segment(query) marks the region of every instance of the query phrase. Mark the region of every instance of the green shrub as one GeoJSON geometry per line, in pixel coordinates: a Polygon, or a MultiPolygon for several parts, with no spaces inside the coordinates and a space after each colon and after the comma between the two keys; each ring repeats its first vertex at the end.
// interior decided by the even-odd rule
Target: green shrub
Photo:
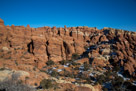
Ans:
{"type": "Polygon", "coordinates": [[[109,81],[110,80],[110,76],[114,76],[114,73],[109,70],[108,71],[104,73],[106,81],[109,81]]]}
{"type": "Polygon", "coordinates": [[[86,62],[84,62],[84,71],[85,71],[89,70],[90,66],[91,65],[86,62]]]}
{"type": "Polygon", "coordinates": [[[121,88],[122,90],[122,86],[124,82],[124,79],[122,77],[118,76],[117,77],[116,76],[114,80],[112,80],[112,89],[118,91],[122,91],[121,88]]]}
{"type": "Polygon", "coordinates": [[[53,88],[54,84],[53,85],[53,80],[48,79],[44,79],[40,82],[40,86],[44,89],[46,89],[53,88]]]}
{"type": "Polygon", "coordinates": [[[74,70],[79,70],[79,67],[75,67],[74,70]]]}
{"type": "Polygon", "coordinates": [[[73,61],[70,63],[74,66],[79,65],[79,64],[73,61]]]}
{"type": "Polygon", "coordinates": [[[78,59],[80,55],[77,54],[77,53],[73,53],[75,54],[72,54],[72,60],[77,60],[78,59]]]}
{"type": "Polygon", "coordinates": [[[104,83],[105,81],[106,83],[106,77],[104,75],[100,75],[98,76],[97,77],[97,82],[100,84],[104,83]]]}
{"type": "Polygon", "coordinates": [[[118,65],[116,65],[113,70],[117,72],[120,70],[120,66],[118,65]]]}
{"type": "Polygon", "coordinates": [[[50,75],[54,77],[55,77],[59,76],[59,73],[53,70],[50,75]]]}
{"type": "Polygon", "coordinates": [[[40,70],[41,72],[45,72],[46,74],[46,71],[44,70],[40,70]]]}
{"type": "Polygon", "coordinates": [[[18,63],[17,60],[15,60],[15,63],[18,67],[18,63]]]}
{"type": "Polygon", "coordinates": [[[87,50],[88,48],[88,46],[84,46],[84,49],[87,50]]]}
{"type": "Polygon", "coordinates": [[[85,84],[91,84],[93,82],[89,79],[91,78],[86,78],[85,81],[86,79],[85,84]]]}
{"type": "Polygon", "coordinates": [[[0,71],[2,71],[6,69],[7,68],[0,68],[0,71]]]}
{"type": "Polygon", "coordinates": [[[108,91],[108,89],[107,88],[103,88],[103,91],[108,91]]]}
{"type": "Polygon", "coordinates": [[[74,78],[75,75],[71,73],[68,71],[64,70],[64,74],[61,76],[67,77],[74,78]]]}
{"type": "Polygon", "coordinates": [[[54,61],[50,60],[49,60],[45,63],[49,66],[50,65],[54,65],[55,64],[54,61]]]}
{"type": "Polygon", "coordinates": [[[59,62],[61,65],[65,65],[67,62],[68,64],[67,60],[63,60],[59,62]]]}

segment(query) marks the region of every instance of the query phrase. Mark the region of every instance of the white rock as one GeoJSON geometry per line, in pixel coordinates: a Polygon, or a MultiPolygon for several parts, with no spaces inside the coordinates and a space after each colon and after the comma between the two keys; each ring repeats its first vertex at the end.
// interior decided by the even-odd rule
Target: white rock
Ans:
{"type": "Polygon", "coordinates": [[[7,47],[2,47],[2,50],[7,51],[10,49],[7,47]]]}

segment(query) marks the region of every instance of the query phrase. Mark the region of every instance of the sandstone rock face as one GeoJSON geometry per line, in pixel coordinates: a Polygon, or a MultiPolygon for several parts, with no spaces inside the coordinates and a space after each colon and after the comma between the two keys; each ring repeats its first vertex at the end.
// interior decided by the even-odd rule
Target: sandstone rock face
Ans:
{"type": "Polygon", "coordinates": [[[61,38],[52,38],[48,40],[48,42],[47,51],[49,56],[50,54],[49,59],[50,60],[57,61],[61,61],[62,59],[62,55],[63,57],[62,53],[63,49],[62,51],[63,47],[62,49],[63,45],[63,42],[61,38]]]}
{"type": "Polygon", "coordinates": [[[0,20],[0,60],[3,60],[0,62],[0,66],[5,66],[5,65],[9,67],[14,68],[18,67],[18,64],[27,65],[31,65],[41,69],[45,66],[47,61],[50,60],[57,62],[64,60],[71,60],[72,54],[77,54],[81,55],[86,51],[84,47],[87,46],[91,48],[87,51],[89,58],[90,63],[101,66],[108,66],[111,60],[113,61],[111,63],[121,64],[124,68],[124,70],[129,72],[129,74],[135,76],[136,74],[135,72],[136,68],[136,33],[134,32],[125,31],[117,29],[107,28],[101,29],[103,30],[99,30],[96,28],[90,28],[85,26],[83,27],[68,27],[64,26],[64,28],[49,27],[31,28],[28,24],[27,27],[21,26],[6,26],[5,27],[4,22],[1,18],[0,20]]]}
{"type": "Polygon", "coordinates": [[[73,53],[75,53],[75,50],[73,46],[72,47],[73,43],[73,40],[70,44],[70,41],[64,41],[63,44],[65,50],[64,51],[65,56],[64,54],[65,57],[66,55],[66,59],[70,60],[73,53]]]}
{"type": "Polygon", "coordinates": [[[27,27],[21,26],[13,26],[15,25],[10,26],[6,26],[5,27],[4,22],[1,18],[0,20],[0,43],[0,50],[2,51],[0,54],[3,58],[8,58],[12,60],[12,61],[16,61],[17,63],[33,65],[36,66],[41,69],[44,65],[45,66],[47,61],[50,60],[57,62],[63,60],[70,60],[72,55],[72,54],[76,53],[80,55],[81,54],[85,51],[84,48],[84,47],[87,43],[85,40],[84,36],[83,28],[77,28],[75,27],[71,28],[67,28],[65,25],[64,28],[60,28],[52,27],[54,28],[47,27],[35,28],[31,28],[30,25],[25,26],[27,27]],[[3,56],[6,55],[5,57],[3,56]]]}

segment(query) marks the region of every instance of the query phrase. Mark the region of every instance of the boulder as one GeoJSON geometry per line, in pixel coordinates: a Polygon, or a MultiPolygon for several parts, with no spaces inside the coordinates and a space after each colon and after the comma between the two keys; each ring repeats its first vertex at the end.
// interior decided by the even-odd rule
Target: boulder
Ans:
{"type": "Polygon", "coordinates": [[[91,91],[93,90],[88,87],[85,87],[79,86],[75,88],[75,91],[91,91]]]}
{"type": "Polygon", "coordinates": [[[22,70],[18,71],[12,70],[4,69],[6,70],[1,70],[0,73],[0,80],[1,82],[5,80],[12,79],[15,79],[24,81],[26,77],[29,77],[31,75],[29,73],[25,71],[20,71],[22,70]],[[15,78],[13,78],[13,77],[14,77],[15,78]]]}
{"type": "Polygon", "coordinates": [[[99,41],[101,42],[105,42],[108,41],[108,40],[105,35],[103,35],[101,36],[99,41]]]}

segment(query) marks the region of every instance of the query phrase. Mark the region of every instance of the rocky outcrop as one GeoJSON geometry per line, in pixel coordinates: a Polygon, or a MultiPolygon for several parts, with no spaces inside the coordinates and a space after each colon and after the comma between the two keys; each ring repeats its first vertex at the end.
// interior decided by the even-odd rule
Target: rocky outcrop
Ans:
{"type": "Polygon", "coordinates": [[[65,25],[65,28],[60,28],[52,27],[54,28],[47,27],[35,28],[31,28],[30,25],[25,26],[27,27],[21,26],[13,26],[15,25],[10,26],[6,26],[5,27],[4,22],[1,18],[0,21],[0,26],[1,24],[0,31],[0,49],[8,52],[2,52],[0,54],[1,56],[6,54],[7,56],[10,55],[10,59],[14,61],[16,60],[18,63],[25,64],[29,64],[37,66],[39,68],[41,68],[46,65],[45,63],[49,60],[54,60],[52,61],[57,62],[63,60],[70,60],[73,53],[81,54],[85,51],[84,48],[86,41],[83,40],[85,40],[84,37],[85,36],[83,32],[79,31],[81,29],[75,28],[67,28],[65,25]],[[7,54],[5,53],[9,53],[7,54]]]}
{"type": "Polygon", "coordinates": [[[109,65],[109,63],[115,63],[120,65],[123,66],[125,71],[127,71],[131,75],[136,75],[135,71],[136,67],[135,63],[136,61],[136,33],[134,32],[127,31],[116,29],[109,28],[105,28],[101,30],[99,30],[96,28],[91,28],[84,26],[85,27],[78,26],[80,27],[68,27],[64,26],[64,28],[48,27],[47,26],[43,27],[35,28],[31,28],[30,25],[25,26],[27,27],[21,26],[16,26],[14,25],[10,26],[6,26],[5,27],[4,22],[1,18],[0,21],[0,59],[3,60],[0,64],[1,66],[5,65],[9,67],[13,67],[14,64],[16,68],[18,64],[31,65],[35,66],[40,69],[46,66],[46,61],[51,60],[57,62],[64,60],[71,60],[72,54],[76,54],[80,55],[84,54],[85,50],[85,47],[90,47],[91,49],[87,51],[89,58],[90,63],[93,63],[93,65],[98,65],[103,67],[109,65]]]}

